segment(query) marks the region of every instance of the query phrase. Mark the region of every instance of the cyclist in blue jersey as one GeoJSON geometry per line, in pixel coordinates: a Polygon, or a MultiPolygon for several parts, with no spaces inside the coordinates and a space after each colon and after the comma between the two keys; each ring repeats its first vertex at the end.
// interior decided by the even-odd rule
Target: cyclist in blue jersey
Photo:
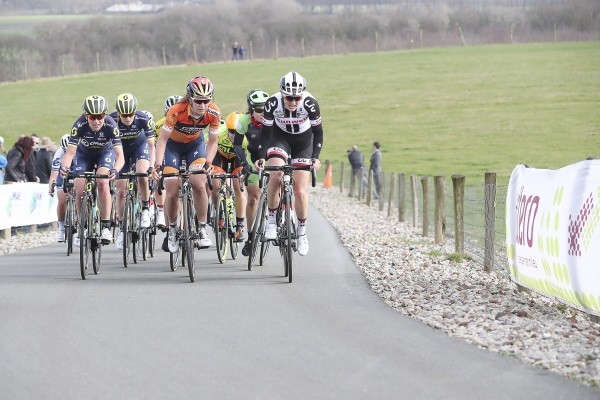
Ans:
{"type": "MultiPolygon", "coordinates": [[[[138,102],[136,97],[130,93],[122,93],[117,98],[115,103],[116,111],[109,115],[117,121],[125,160],[125,164],[119,172],[127,172],[134,171],[138,173],[146,173],[154,163],[155,150],[154,129],[154,123],[150,114],[146,112],[137,110],[138,102]]],[[[123,243],[122,220],[125,203],[125,192],[127,184],[127,180],[117,180],[117,193],[115,206],[119,229],[116,242],[117,249],[122,251],[123,243]]],[[[149,199],[150,195],[148,177],[138,177],[138,191],[141,199],[142,209],[140,224],[140,228],[148,228],[150,224],[149,199]]]]}
{"type": "MultiPolygon", "coordinates": [[[[108,104],[105,98],[97,95],[86,97],[83,103],[83,114],[74,122],[66,153],[62,158],[60,170],[64,177],[71,169],[76,175],[95,170],[97,174],[107,174],[113,179],[124,164],[124,159],[119,130],[113,118],[107,115],[108,104]]],[[[111,211],[111,199],[109,183],[107,179],[98,179],[98,202],[101,219],[101,244],[108,244],[112,240],[110,215],[111,211]]],[[[81,209],[82,194],[84,190],[84,179],[75,179],[75,188],[78,213],[81,209]]]]}

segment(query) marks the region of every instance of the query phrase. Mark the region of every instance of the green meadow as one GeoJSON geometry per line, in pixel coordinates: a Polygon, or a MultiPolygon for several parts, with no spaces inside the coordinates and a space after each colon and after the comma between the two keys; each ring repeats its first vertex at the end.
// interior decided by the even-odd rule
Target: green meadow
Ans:
{"type": "Polygon", "coordinates": [[[103,73],[0,84],[0,134],[7,139],[4,147],[10,147],[18,135],[35,133],[57,139],[69,130],[81,111],[81,104],[86,95],[97,94],[105,96],[111,104],[119,93],[132,92],[138,97],[140,108],[149,110],[158,118],[163,115],[163,100],[170,94],[183,94],[188,80],[195,75],[206,75],[215,83],[215,101],[224,113],[245,110],[245,95],[250,88],[261,88],[271,93],[277,90],[279,76],[295,69],[307,78],[309,91],[319,100],[326,137],[321,158],[338,164],[346,159],[346,150],[355,143],[369,158],[372,140],[381,141],[384,171],[433,176],[461,173],[467,177],[467,184],[482,183],[485,171],[496,171],[500,182],[507,181],[515,164],[526,164],[541,168],[559,168],[592,156],[600,156],[600,42],[580,42],[469,47],[387,52],[191,65],[121,72],[103,73]]]}

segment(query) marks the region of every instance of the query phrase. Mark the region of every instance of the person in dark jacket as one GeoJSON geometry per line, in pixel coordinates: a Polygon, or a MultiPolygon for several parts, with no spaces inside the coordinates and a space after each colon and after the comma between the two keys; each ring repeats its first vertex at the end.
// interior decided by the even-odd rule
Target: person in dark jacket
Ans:
{"type": "MultiPolygon", "coordinates": [[[[354,178],[355,185],[360,189],[361,182],[364,188],[367,184],[366,178],[364,176],[364,155],[361,151],[360,152],[355,144],[352,148],[347,151],[348,155],[348,159],[352,169],[352,173],[354,178]]],[[[362,198],[362,193],[359,193],[359,197],[362,198]]]]}
{"type": "Polygon", "coordinates": [[[34,139],[29,136],[20,137],[11,150],[7,153],[7,164],[5,172],[5,182],[36,182],[37,180],[34,164],[28,163],[29,157],[33,157],[34,139]]]}
{"type": "Polygon", "coordinates": [[[52,146],[52,140],[48,137],[43,137],[41,141],[40,148],[36,153],[36,174],[38,178],[40,183],[48,183],[52,165],[53,156],[50,151],[50,149],[52,146]]]}

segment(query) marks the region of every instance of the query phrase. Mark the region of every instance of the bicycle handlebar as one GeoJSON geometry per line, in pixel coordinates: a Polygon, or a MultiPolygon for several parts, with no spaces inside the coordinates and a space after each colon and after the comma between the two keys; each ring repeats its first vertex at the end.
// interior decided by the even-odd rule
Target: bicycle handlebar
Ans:
{"type": "Polygon", "coordinates": [[[275,166],[263,166],[263,168],[259,169],[259,185],[262,189],[262,177],[263,171],[280,171],[288,174],[295,170],[311,171],[311,181],[312,187],[316,187],[316,170],[314,169],[312,164],[308,165],[289,165],[285,165],[275,166]]]}
{"type": "MultiPolygon", "coordinates": [[[[162,173],[158,181],[158,186],[157,190],[159,195],[162,195],[162,191],[164,190],[164,178],[169,177],[188,177],[189,175],[206,174],[208,178],[209,178],[207,171],[202,169],[190,171],[186,171],[181,168],[179,172],[171,173],[162,173]]],[[[210,190],[212,191],[213,187],[211,179],[207,179],[207,183],[210,190]]]]}

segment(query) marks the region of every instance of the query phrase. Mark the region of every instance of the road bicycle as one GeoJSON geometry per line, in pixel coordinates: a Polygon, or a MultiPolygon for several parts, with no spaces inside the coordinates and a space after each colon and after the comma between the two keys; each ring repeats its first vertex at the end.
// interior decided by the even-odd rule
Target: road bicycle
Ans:
{"type": "MultiPolygon", "coordinates": [[[[70,171],[67,176],[64,177],[61,188],[66,195],[65,199],[66,203],[64,224],[65,240],[67,247],[67,257],[73,252],[73,238],[76,231],[77,217],[74,188],[74,181],[73,183],[74,176],[70,171]]],[[[56,182],[52,182],[52,192],[51,194],[53,197],[56,186],[56,182]]]]}
{"type": "Polygon", "coordinates": [[[69,172],[63,179],[62,191],[66,194],[66,208],[64,225],[65,231],[65,239],[67,246],[67,257],[73,252],[74,235],[77,230],[76,226],[77,224],[77,215],[76,200],[74,186],[74,176],[69,172]]]}
{"type": "MultiPolygon", "coordinates": [[[[239,175],[230,173],[211,174],[211,179],[218,179],[220,182],[217,204],[211,207],[212,213],[210,220],[213,227],[215,239],[215,245],[219,262],[222,263],[226,262],[228,249],[231,255],[232,259],[236,259],[239,251],[239,243],[235,237],[237,226],[236,228],[235,194],[233,187],[233,179],[240,179],[239,175]]],[[[243,191],[243,185],[240,181],[240,187],[243,191]]]]}
{"type": "MultiPolygon", "coordinates": [[[[150,222],[150,227],[146,229],[148,234],[147,239],[147,248],[148,249],[144,248],[142,253],[144,254],[144,260],[146,260],[146,252],[150,257],[154,257],[155,253],[156,243],[156,237],[158,230],[156,225],[158,210],[156,206],[156,200],[154,192],[155,186],[155,181],[150,176],[149,181],[149,186],[150,196],[149,200],[150,222]]],[[[143,246],[146,242],[142,242],[143,246]]]]}
{"type": "Polygon", "coordinates": [[[249,233],[249,239],[251,244],[248,256],[248,271],[252,270],[256,260],[257,252],[259,255],[259,265],[262,266],[269,248],[269,241],[264,240],[264,234],[266,229],[268,216],[267,192],[269,176],[269,172],[265,171],[262,173],[258,184],[261,191],[257,205],[254,221],[249,233]]]}
{"type": "Polygon", "coordinates": [[[81,278],[86,280],[90,263],[92,264],[94,274],[98,274],[100,270],[102,245],[100,238],[101,234],[101,220],[100,211],[98,205],[98,196],[97,179],[109,179],[109,175],[105,174],[97,174],[93,172],[85,172],[74,177],[85,179],[84,191],[82,200],[78,231],[80,247],[80,264],[81,278]]]}
{"type": "MultiPolygon", "coordinates": [[[[186,167],[181,167],[179,172],[163,174],[159,181],[159,189],[161,193],[164,188],[164,179],[170,177],[179,177],[180,181],[179,199],[180,203],[177,229],[177,238],[179,242],[179,248],[180,254],[175,255],[171,252],[171,270],[175,272],[177,260],[181,257],[183,266],[187,265],[191,282],[195,282],[195,272],[194,251],[198,237],[199,223],[194,206],[193,193],[192,194],[193,187],[189,180],[189,175],[200,174],[207,174],[206,170],[200,169],[186,171],[186,167]]],[[[207,180],[209,188],[212,189],[212,185],[209,178],[207,180]]]]}
{"type": "Polygon", "coordinates": [[[129,172],[119,173],[118,179],[127,179],[127,184],[125,192],[125,202],[121,227],[123,234],[123,247],[122,249],[123,263],[126,268],[130,265],[130,257],[135,265],[137,262],[141,255],[145,261],[148,239],[148,229],[141,227],[141,220],[142,206],[138,191],[138,177],[148,177],[148,173],[129,172]]]}
{"type": "Polygon", "coordinates": [[[279,171],[283,172],[280,198],[276,216],[277,226],[277,237],[273,243],[279,246],[280,252],[284,262],[284,276],[288,278],[289,283],[292,283],[293,257],[293,252],[296,251],[296,234],[297,220],[296,215],[293,209],[293,201],[294,197],[293,190],[293,178],[292,173],[296,170],[302,170],[311,171],[312,183],[313,188],[316,184],[316,171],[312,165],[287,165],[277,166],[264,166],[259,172],[259,182],[262,178],[262,171],[279,171]]]}

